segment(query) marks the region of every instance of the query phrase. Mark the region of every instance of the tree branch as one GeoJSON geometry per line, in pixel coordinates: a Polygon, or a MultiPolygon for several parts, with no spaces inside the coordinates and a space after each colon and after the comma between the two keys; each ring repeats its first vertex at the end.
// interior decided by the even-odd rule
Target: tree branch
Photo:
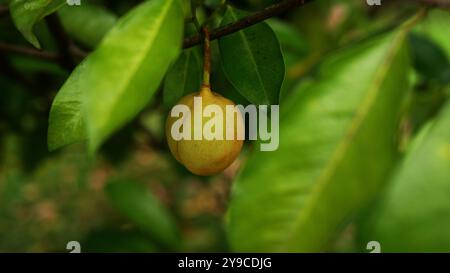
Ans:
{"type": "Polygon", "coordinates": [[[17,45],[13,45],[0,42],[0,52],[5,52],[19,54],[23,55],[40,59],[52,61],[56,61],[59,59],[59,55],[55,53],[44,51],[38,50],[34,48],[17,45]]]}
{"type": "Polygon", "coordinates": [[[420,2],[427,5],[431,7],[437,7],[445,9],[449,9],[450,7],[450,1],[446,0],[420,0],[420,2]]]}
{"type": "MultiPolygon", "coordinates": [[[[210,33],[210,39],[213,40],[236,32],[261,22],[267,19],[278,15],[298,6],[300,6],[312,1],[314,0],[287,0],[280,3],[275,4],[255,13],[241,19],[235,22],[216,29],[210,33]]],[[[189,48],[202,43],[202,36],[200,35],[190,37],[186,38],[183,43],[183,48],[189,48]]]]}
{"type": "MultiPolygon", "coordinates": [[[[18,45],[14,45],[0,42],[0,52],[11,53],[32,57],[40,59],[54,62],[59,61],[60,55],[56,53],[37,49],[30,47],[18,45]]],[[[78,58],[82,59],[86,57],[87,53],[77,47],[68,48],[72,54],[78,58]]]]}
{"type": "MultiPolygon", "coordinates": [[[[255,13],[241,19],[235,22],[211,31],[210,38],[212,40],[231,34],[256,24],[287,11],[295,7],[300,6],[312,1],[314,0],[286,0],[282,2],[275,4],[255,13]]],[[[56,61],[61,60],[61,55],[66,59],[68,52],[82,59],[82,58],[86,57],[87,53],[74,46],[73,42],[67,40],[64,32],[60,34],[60,30],[54,25],[54,35],[58,37],[59,47],[61,54],[57,54],[19,46],[5,44],[0,42],[0,51],[9,52],[26,55],[31,57],[35,57],[47,60],[56,61]]],[[[185,38],[183,42],[183,48],[189,48],[202,43],[203,41],[201,34],[191,37],[185,38]]],[[[57,23],[49,21],[49,26],[57,23]]]]}
{"type": "Polygon", "coordinates": [[[0,16],[6,15],[9,14],[9,7],[5,5],[0,5],[0,16]]]}
{"type": "Polygon", "coordinates": [[[76,64],[72,55],[71,48],[73,48],[73,44],[70,38],[66,33],[59,18],[58,14],[54,13],[46,17],[47,24],[50,32],[53,35],[59,51],[59,61],[62,66],[70,70],[74,68],[76,64]]]}
{"type": "MultiPolygon", "coordinates": [[[[261,22],[267,19],[278,15],[298,6],[302,6],[314,0],[285,0],[285,1],[275,4],[255,13],[222,27],[216,29],[210,32],[210,39],[214,40],[219,38],[236,32],[261,22]]],[[[33,48],[5,44],[0,42],[0,52],[9,52],[52,61],[57,61],[61,58],[59,54],[37,50],[33,48]]],[[[189,48],[201,44],[203,40],[201,35],[196,35],[184,39],[183,44],[183,48],[189,48]]],[[[433,7],[446,8],[450,8],[450,2],[447,0],[418,0],[418,1],[433,7]]],[[[88,53],[75,46],[72,42],[68,47],[64,47],[72,54],[81,60],[86,57],[88,53]]],[[[0,14],[3,10],[9,12],[7,7],[0,6],[0,14]]],[[[67,41],[66,38],[62,39],[66,45],[67,41]]]]}
{"type": "MultiPolygon", "coordinates": [[[[210,39],[214,40],[246,28],[287,11],[295,7],[303,5],[314,0],[286,0],[280,3],[275,4],[253,14],[243,18],[235,22],[216,29],[210,32],[210,39]]],[[[6,44],[0,42],[0,52],[9,52],[52,61],[59,61],[59,54],[48,52],[20,46],[6,44]]],[[[443,8],[450,8],[450,3],[448,0],[418,0],[418,1],[431,6],[443,8]]],[[[192,37],[185,38],[183,42],[183,48],[189,48],[202,43],[202,38],[200,34],[192,37]]],[[[68,51],[78,58],[82,59],[86,57],[88,53],[77,47],[72,43],[68,48],[68,51]]],[[[9,11],[7,6],[0,6],[0,14],[7,13],[9,11]]]]}

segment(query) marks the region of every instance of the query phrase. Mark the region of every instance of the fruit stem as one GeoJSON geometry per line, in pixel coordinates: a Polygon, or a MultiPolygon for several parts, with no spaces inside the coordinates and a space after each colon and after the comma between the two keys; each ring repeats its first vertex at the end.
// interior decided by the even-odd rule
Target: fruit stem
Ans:
{"type": "Polygon", "coordinates": [[[211,58],[210,39],[209,32],[207,26],[202,27],[202,28],[204,39],[204,61],[203,74],[203,78],[202,89],[206,88],[210,89],[210,78],[211,62],[211,58]]]}

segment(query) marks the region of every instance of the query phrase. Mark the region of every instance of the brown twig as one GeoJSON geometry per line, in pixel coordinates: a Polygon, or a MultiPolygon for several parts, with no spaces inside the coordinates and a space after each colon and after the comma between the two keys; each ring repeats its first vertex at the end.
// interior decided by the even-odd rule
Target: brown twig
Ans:
{"type": "Polygon", "coordinates": [[[13,45],[0,42],[0,50],[1,52],[5,52],[19,54],[40,59],[52,61],[57,61],[59,58],[58,54],[46,51],[38,50],[34,48],[17,45],[13,45]]]}
{"type": "MultiPolygon", "coordinates": [[[[214,40],[246,28],[287,11],[295,7],[303,5],[314,0],[287,0],[268,7],[260,11],[222,27],[216,29],[210,32],[210,40],[214,40]]],[[[59,59],[59,55],[57,54],[24,47],[11,45],[0,43],[0,51],[27,55],[28,56],[54,61],[59,59]]],[[[184,39],[183,44],[183,48],[189,48],[202,43],[203,39],[202,35],[196,35],[184,39]]],[[[418,0],[421,2],[431,6],[443,8],[449,8],[450,4],[450,1],[446,0],[418,0]]],[[[69,50],[75,57],[82,59],[84,58],[89,54],[72,44],[71,43],[69,50]]]]}
{"type": "Polygon", "coordinates": [[[9,7],[7,6],[0,5],[0,16],[6,15],[9,14],[9,7]]]}
{"type": "Polygon", "coordinates": [[[445,9],[449,9],[450,7],[450,1],[448,0],[420,0],[420,2],[429,6],[433,7],[437,7],[445,9]]]}
{"type": "MultiPolygon", "coordinates": [[[[285,12],[295,7],[300,6],[312,1],[314,0],[287,0],[280,3],[275,4],[253,14],[243,18],[237,21],[224,26],[219,28],[215,30],[210,33],[210,39],[213,40],[236,32],[261,22],[267,19],[275,16],[285,12]]],[[[189,48],[196,45],[202,43],[202,36],[200,35],[190,37],[186,38],[183,43],[183,48],[189,48]]]]}
{"type": "MultiPolygon", "coordinates": [[[[8,44],[6,43],[0,42],[0,52],[12,53],[17,54],[23,55],[49,61],[58,61],[60,58],[59,54],[47,51],[35,49],[35,48],[25,46],[8,44]]],[[[83,59],[89,54],[75,46],[74,46],[69,49],[72,54],[78,58],[83,59]]]]}
{"type": "Polygon", "coordinates": [[[208,29],[205,25],[202,29],[202,31],[204,39],[204,56],[203,77],[203,81],[202,85],[205,87],[210,88],[210,81],[211,59],[210,38],[208,29]]]}
{"type": "Polygon", "coordinates": [[[69,49],[73,56],[77,58],[79,62],[88,56],[89,53],[85,51],[79,47],[75,44],[73,43],[69,49]]]}
{"type": "MultiPolygon", "coordinates": [[[[210,32],[210,39],[213,40],[234,33],[272,17],[287,11],[295,7],[303,5],[314,0],[287,0],[268,7],[261,11],[248,16],[222,27],[216,29],[210,32]]],[[[6,52],[10,52],[53,61],[58,60],[59,56],[58,54],[37,50],[32,48],[28,48],[0,43],[0,51],[6,52]]],[[[183,42],[183,48],[189,48],[202,43],[202,35],[197,35],[191,37],[185,38],[183,42]]],[[[450,1],[446,0],[418,0],[421,2],[431,6],[443,8],[449,8],[450,4],[450,1]]],[[[69,50],[75,57],[82,59],[87,56],[87,53],[72,44],[69,50]]]]}
{"type": "MultiPolygon", "coordinates": [[[[216,29],[210,32],[210,40],[214,40],[221,37],[231,34],[261,22],[271,17],[273,17],[289,10],[295,7],[300,6],[312,1],[314,0],[286,0],[282,2],[268,7],[260,11],[243,18],[235,22],[216,29]]],[[[31,48],[26,48],[19,46],[9,45],[0,43],[0,51],[16,53],[48,60],[56,61],[60,60],[60,55],[58,54],[42,51],[31,48]]],[[[198,35],[186,38],[183,40],[183,48],[189,48],[202,43],[203,39],[202,35],[198,35]]],[[[80,58],[83,58],[88,54],[72,44],[67,47],[71,53],[80,58]]],[[[61,37],[65,45],[66,43],[65,38],[61,37]]],[[[66,51],[63,55],[64,56],[68,55],[66,51]]]]}

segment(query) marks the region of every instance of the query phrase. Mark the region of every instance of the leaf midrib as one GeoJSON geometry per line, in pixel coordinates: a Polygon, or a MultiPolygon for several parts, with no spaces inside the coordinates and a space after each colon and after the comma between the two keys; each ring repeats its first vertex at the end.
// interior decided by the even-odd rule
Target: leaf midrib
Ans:
{"type": "MultiPolygon", "coordinates": [[[[255,67],[255,70],[258,78],[261,84],[263,90],[266,97],[265,100],[270,103],[268,92],[265,86],[259,71],[258,66],[256,62],[256,60],[252,52],[251,47],[246,39],[245,35],[243,30],[237,32],[240,35],[244,42],[245,46],[250,53],[251,54],[249,54],[255,67]]],[[[230,9],[230,13],[234,20],[236,21],[239,19],[235,15],[232,9],[230,9]]]]}
{"type": "MultiPolygon", "coordinates": [[[[157,31],[153,31],[153,35],[148,35],[149,37],[144,44],[144,49],[141,54],[139,54],[140,56],[136,65],[131,67],[131,69],[126,69],[130,72],[121,85],[117,88],[118,92],[117,98],[121,98],[124,94],[125,90],[127,90],[130,84],[131,80],[141,66],[144,61],[145,57],[148,53],[153,47],[152,45],[159,33],[162,24],[165,20],[166,16],[172,5],[174,0],[168,0],[162,11],[159,16],[155,21],[156,27],[150,29],[152,30],[157,29],[157,31]]],[[[101,130],[105,128],[105,124],[109,124],[109,119],[106,119],[106,122],[97,127],[101,129],[101,130]]],[[[109,109],[115,109],[119,99],[117,99],[110,105],[114,106],[109,109]]],[[[111,110],[108,111],[110,117],[111,110]]],[[[94,144],[94,148],[96,148],[97,144],[94,144]]],[[[96,139],[92,136],[91,134],[92,139],[96,139]]]]}
{"type": "Polygon", "coordinates": [[[325,167],[325,171],[323,173],[313,185],[317,185],[313,189],[308,201],[305,202],[306,205],[297,213],[298,217],[294,217],[294,224],[292,224],[291,232],[287,233],[288,235],[282,244],[280,244],[280,250],[288,249],[291,242],[295,241],[293,237],[299,227],[303,226],[308,219],[307,217],[310,213],[320,197],[323,190],[330,183],[331,179],[329,179],[334,173],[339,165],[339,163],[346,153],[350,146],[351,141],[354,137],[348,137],[356,134],[365,118],[369,112],[369,106],[372,106],[379,94],[380,87],[383,83],[386,76],[390,70],[390,66],[388,64],[394,59],[403,39],[404,39],[405,33],[401,32],[394,41],[395,46],[391,47],[386,54],[387,58],[380,66],[377,70],[374,78],[373,85],[369,86],[369,91],[367,97],[362,102],[358,108],[355,117],[351,123],[348,130],[344,135],[341,142],[333,153],[329,162],[325,167]]]}

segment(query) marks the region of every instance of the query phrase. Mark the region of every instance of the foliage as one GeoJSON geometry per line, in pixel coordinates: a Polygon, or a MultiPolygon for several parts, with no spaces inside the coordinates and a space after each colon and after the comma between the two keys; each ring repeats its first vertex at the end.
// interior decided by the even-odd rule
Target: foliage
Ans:
{"type": "Polygon", "coordinates": [[[98,48],[75,69],[56,97],[50,116],[49,139],[49,148],[53,149],[87,137],[89,141],[90,150],[95,151],[108,136],[122,126],[138,113],[148,102],[155,91],[173,59],[177,56],[181,42],[182,18],[182,9],[179,1],[175,0],[145,2],[124,16],[106,36],[98,48]],[[104,80],[112,77],[115,81],[104,80]],[[126,67],[126,71],[121,70],[126,67]]]}
{"type": "Polygon", "coordinates": [[[53,1],[43,0],[34,0],[30,1],[24,0],[13,0],[10,4],[11,15],[17,28],[23,35],[26,39],[36,47],[40,48],[40,44],[33,31],[36,23],[43,19],[46,16],[53,13],[65,4],[65,0],[57,0],[53,1]]]}
{"type": "MultiPolygon", "coordinates": [[[[221,63],[229,80],[240,94],[252,103],[257,105],[272,104],[278,104],[278,96],[284,77],[284,65],[280,45],[272,29],[266,23],[262,23],[231,35],[221,38],[219,41],[221,56],[221,63]]],[[[229,7],[228,7],[221,24],[222,26],[238,20],[247,14],[229,7]]]]}
{"type": "Polygon", "coordinates": [[[449,252],[449,243],[448,228],[450,224],[447,215],[448,210],[447,193],[449,192],[450,160],[450,106],[448,102],[436,119],[422,129],[414,141],[404,160],[392,179],[389,188],[366,223],[366,227],[362,231],[361,238],[378,238],[383,244],[384,251],[396,252],[400,251],[417,252],[449,252]]]}
{"type": "Polygon", "coordinates": [[[297,91],[294,106],[284,113],[280,128],[280,148],[272,153],[259,152],[254,154],[236,181],[230,212],[230,239],[236,250],[257,251],[320,251],[333,236],[339,225],[376,194],[386,179],[396,159],[396,146],[394,141],[398,125],[400,105],[405,94],[408,90],[407,76],[408,60],[404,45],[405,32],[400,32],[369,41],[354,48],[350,48],[333,56],[323,64],[315,82],[297,91]],[[364,73],[358,72],[365,65],[364,73]],[[260,166],[269,166],[259,170],[260,166]],[[270,204],[263,201],[270,199],[270,204]],[[352,77],[357,73],[358,79],[352,77]]]}
{"type": "Polygon", "coordinates": [[[246,141],[243,152],[233,165],[217,176],[201,177],[189,173],[172,158],[164,139],[164,121],[168,111],[181,97],[200,90],[203,60],[201,45],[185,43],[199,34],[198,25],[207,26],[212,33],[279,1],[195,1],[194,12],[189,0],[113,1],[97,0],[77,6],[68,6],[61,0],[0,0],[0,12],[9,6],[9,14],[0,14],[0,251],[64,251],[67,241],[79,240],[85,251],[99,252],[208,251],[307,252],[345,251],[365,253],[367,241],[380,241],[382,252],[450,251],[449,163],[450,157],[450,40],[447,29],[450,22],[449,12],[439,7],[425,8],[418,3],[394,2],[371,8],[358,0],[317,0],[211,41],[212,51],[211,81],[213,90],[238,104],[280,105],[280,147],[274,152],[259,151],[260,141],[246,141]]]}

